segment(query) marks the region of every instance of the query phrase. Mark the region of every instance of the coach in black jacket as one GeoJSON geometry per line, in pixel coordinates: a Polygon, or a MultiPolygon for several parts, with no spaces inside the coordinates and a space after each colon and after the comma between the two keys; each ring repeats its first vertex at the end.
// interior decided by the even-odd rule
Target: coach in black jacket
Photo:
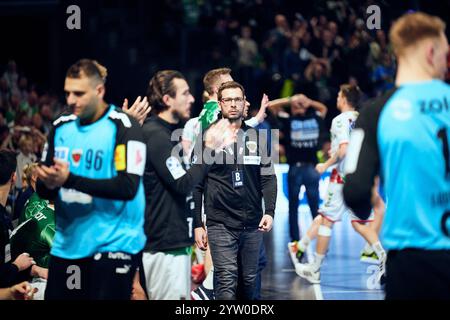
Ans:
{"type": "MultiPolygon", "coordinates": [[[[195,101],[189,91],[189,87],[183,75],[176,71],[166,70],[158,72],[151,80],[148,89],[148,96],[154,115],[148,119],[143,126],[144,137],[147,145],[147,158],[144,176],[144,184],[146,197],[145,226],[147,242],[143,255],[143,264],[148,296],[150,300],[172,299],[170,300],[189,299],[190,294],[191,260],[191,247],[194,242],[193,229],[193,218],[189,202],[195,185],[204,179],[210,167],[205,163],[201,165],[194,165],[188,170],[179,156],[178,140],[173,138],[180,120],[189,118],[191,105],[195,101]]],[[[224,120],[216,125],[205,137],[207,149],[211,151],[219,146],[228,143],[224,138],[226,132],[231,133],[231,126],[229,122],[224,120]]]]}
{"type": "MultiPolygon", "coordinates": [[[[239,275],[242,279],[243,299],[254,300],[255,283],[258,267],[258,261],[263,232],[269,232],[272,226],[277,192],[276,178],[273,171],[273,165],[267,153],[266,139],[259,139],[260,133],[256,130],[249,127],[242,121],[242,117],[245,103],[243,86],[235,82],[227,82],[221,86],[218,93],[219,103],[223,117],[228,119],[235,127],[240,129],[234,144],[216,153],[214,162],[209,169],[207,176],[203,183],[199,184],[194,192],[195,212],[195,231],[196,243],[200,248],[205,249],[209,240],[215,273],[215,284],[214,288],[216,299],[236,299],[236,290],[239,275]],[[204,196],[204,202],[207,225],[207,237],[201,221],[202,196],[204,196]],[[265,208],[263,215],[262,202],[263,197],[265,208]]],[[[194,157],[193,163],[199,160],[194,157]]]]}

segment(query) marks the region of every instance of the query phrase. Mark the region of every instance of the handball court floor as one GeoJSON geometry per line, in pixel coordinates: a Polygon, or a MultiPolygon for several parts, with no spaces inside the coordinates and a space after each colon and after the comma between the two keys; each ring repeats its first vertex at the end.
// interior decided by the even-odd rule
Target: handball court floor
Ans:
{"type": "MultiPolygon", "coordinates": [[[[348,216],[345,216],[341,222],[336,223],[334,227],[329,250],[321,271],[321,285],[312,285],[297,275],[288,253],[287,245],[289,241],[288,210],[277,210],[275,216],[273,230],[264,236],[264,240],[268,262],[262,274],[262,283],[261,298],[265,300],[380,300],[384,299],[384,293],[374,281],[377,266],[359,262],[360,252],[366,243],[352,228],[348,216]]],[[[304,234],[311,223],[312,219],[310,214],[309,207],[303,204],[299,208],[299,215],[300,235],[304,234]]],[[[311,259],[316,246],[313,240],[307,252],[307,258],[311,259]]]]}

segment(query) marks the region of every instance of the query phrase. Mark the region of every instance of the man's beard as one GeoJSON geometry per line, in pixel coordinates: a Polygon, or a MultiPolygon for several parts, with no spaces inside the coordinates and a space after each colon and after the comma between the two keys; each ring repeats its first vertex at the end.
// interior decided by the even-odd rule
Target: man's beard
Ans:
{"type": "Polygon", "coordinates": [[[182,113],[176,110],[173,110],[172,115],[177,121],[185,121],[189,119],[190,117],[190,113],[189,111],[189,115],[186,116],[185,113],[182,113]]]}
{"type": "Polygon", "coordinates": [[[229,114],[224,116],[224,118],[228,119],[231,122],[235,122],[243,119],[243,113],[241,112],[242,113],[237,112],[235,115],[231,116],[229,114]]]}

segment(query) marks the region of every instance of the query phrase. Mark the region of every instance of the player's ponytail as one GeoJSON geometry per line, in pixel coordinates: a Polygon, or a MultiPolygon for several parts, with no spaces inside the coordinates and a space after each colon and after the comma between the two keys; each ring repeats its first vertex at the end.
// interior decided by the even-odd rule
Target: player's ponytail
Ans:
{"type": "Polygon", "coordinates": [[[174,98],[176,95],[176,89],[173,82],[175,78],[181,79],[185,79],[183,75],[179,72],[174,70],[164,70],[156,73],[152,78],[149,83],[147,91],[147,96],[149,103],[152,107],[152,114],[158,114],[170,108],[164,103],[163,98],[166,94],[174,98]]]}

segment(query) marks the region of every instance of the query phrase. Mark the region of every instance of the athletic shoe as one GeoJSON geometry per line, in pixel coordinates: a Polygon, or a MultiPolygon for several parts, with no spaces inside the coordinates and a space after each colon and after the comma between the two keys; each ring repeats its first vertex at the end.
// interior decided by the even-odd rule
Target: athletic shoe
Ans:
{"type": "Polygon", "coordinates": [[[292,262],[294,266],[301,261],[304,256],[304,252],[299,249],[298,246],[298,241],[292,241],[294,242],[289,242],[288,245],[289,254],[292,262]]]}
{"type": "Polygon", "coordinates": [[[374,251],[371,253],[367,253],[366,251],[362,251],[361,253],[360,260],[362,262],[372,264],[378,264],[380,263],[379,259],[377,255],[374,251]]]}
{"type": "Polygon", "coordinates": [[[319,284],[320,282],[320,269],[315,270],[313,266],[310,264],[304,264],[296,263],[295,268],[297,275],[309,281],[310,283],[315,284],[319,284]]]}
{"type": "Polygon", "coordinates": [[[211,289],[207,289],[202,285],[201,284],[198,288],[192,291],[191,292],[191,299],[194,300],[215,300],[214,293],[215,292],[211,289]]]}
{"type": "Polygon", "coordinates": [[[377,276],[377,282],[381,283],[379,284],[384,286],[386,278],[385,272],[386,274],[386,258],[384,258],[379,264],[379,268],[377,276]]]}

